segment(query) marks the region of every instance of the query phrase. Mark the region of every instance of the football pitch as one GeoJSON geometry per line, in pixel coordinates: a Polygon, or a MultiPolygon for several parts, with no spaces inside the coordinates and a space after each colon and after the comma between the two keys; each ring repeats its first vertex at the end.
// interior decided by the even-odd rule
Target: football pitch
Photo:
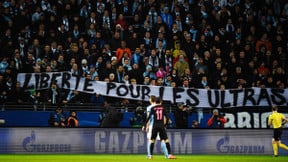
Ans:
{"type": "Polygon", "coordinates": [[[65,162],[122,162],[145,162],[150,161],[165,162],[169,161],[186,162],[190,161],[199,162],[257,162],[268,162],[275,161],[288,162],[288,156],[273,157],[269,155],[176,155],[178,159],[166,159],[161,155],[155,155],[152,160],[147,159],[145,155],[117,154],[93,154],[79,155],[81,154],[73,155],[44,155],[34,155],[36,154],[30,155],[9,154],[2,155],[0,153],[0,162],[65,162]]]}

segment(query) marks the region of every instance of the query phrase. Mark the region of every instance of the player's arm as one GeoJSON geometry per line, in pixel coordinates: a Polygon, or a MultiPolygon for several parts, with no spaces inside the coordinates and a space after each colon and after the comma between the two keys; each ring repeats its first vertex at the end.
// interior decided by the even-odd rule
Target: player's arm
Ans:
{"type": "Polygon", "coordinates": [[[147,117],[143,126],[142,127],[143,132],[145,129],[146,131],[146,128],[149,122],[152,115],[150,115],[154,113],[152,113],[152,109],[151,111],[147,117]]]}
{"type": "Polygon", "coordinates": [[[163,121],[164,125],[166,125],[168,118],[168,116],[165,110],[164,108],[162,114],[163,112],[163,121]]]}
{"type": "MultiPolygon", "coordinates": [[[[146,127],[147,128],[148,128],[149,122],[146,123],[146,121],[149,116],[151,109],[148,109],[149,105],[146,110],[146,113],[145,122],[144,122],[142,127],[142,131],[147,131],[146,127]]],[[[151,105],[150,104],[150,106],[151,106],[151,105]]]]}
{"type": "Polygon", "coordinates": [[[149,126],[150,121],[149,120],[147,124],[146,122],[146,124],[142,126],[142,131],[144,131],[148,132],[149,126]]]}
{"type": "Polygon", "coordinates": [[[167,116],[163,116],[164,118],[163,119],[164,125],[167,129],[167,126],[170,122],[170,118],[167,116]]]}
{"type": "Polygon", "coordinates": [[[170,120],[169,116],[166,110],[167,109],[163,109],[163,120],[165,127],[169,124],[169,120],[170,120]]]}
{"type": "Polygon", "coordinates": [[[272,119],[271,114],[268,119],[268,126],[269,128],[272,124],[272,119]]]}

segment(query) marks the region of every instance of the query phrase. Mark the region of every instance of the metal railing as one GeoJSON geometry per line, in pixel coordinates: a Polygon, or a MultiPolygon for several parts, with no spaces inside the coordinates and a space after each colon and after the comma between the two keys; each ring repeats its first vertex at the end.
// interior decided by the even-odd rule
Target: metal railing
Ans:
{"type": "MultiPolygon", "coordinates": [[[[41,102],[41,103],[34,104],[30,102],[16,103],[9,102],[7,103],[2,104],[0,109],[1,111],[12,110],[18,110],[37,111],[52,111],[56,109],[59,105],[54,105],[50,103],[41,102]]],[[[91,103],[70,103],[68,104],[60,104],[61,108],[68,111],[84,111],[99,112],[104,110],[104,106],[91,103]]],[[[119,103],[110,103],[109,105],[117,109],[122,112],[134,112],[135,110],[139,105],[133,104],[122,105],[119,103]]],[[[172,104],[164,104],[165,107],[168,108],[169,112],[175,111],[176,107],[176,106],[172,104]]],[[[143,103],[142,107],[146,109],[146,106],[148,106],[148,101],[147,103],[143,103]]]]}
{"type": "MultiPolygon", "coordinates": [[[[34,104],[30,102],[17,103],[9,102],[1,105],[0,104],[0,109],[1,111],[12,110],[17,110],[38,111],[53,111],[59,106],[55,105],[50,104],[52,103],[47,103],[43,102],[35,104],[34,104]]],[[[68,111],[83,111],[100,112],[104,110],[104,106],[103,105],[99,105],[92,103],[80,103],[74,104],[68,103],[70,104],[62,104],[61,106],[63,110],[68,111]]],[[[270,111],[271,107],[267,106],[263,107],[257,107],[253,106],[255,107],[242,107],[226,108],[222,108],[221,111],[224,112],[234,113],[236,112],[248,110],[253,112],[270,111]]],[[[122,112],[134,112],[139,105],[133,104],[121,105],[120,103],[116,102],[115,103],[111,103],[109,104],[110,106],[115,108],[122,112]]],[[[162,104],[170,113],[175,111],[177,108],[176,104],[166,103],[162,104]]],[[[202,112],[210,112],[215,108],[200,108],[202,112]]],[[[283,106],[279,108],[281,112],[288,112],[288,108],[283,106]]],[[[143,102],[141,106],[145,111],[146,107],[150,104],[147,102],[143,102]]],[[[199,108],[197,107],[190,107],[191,111],[197,111],[199,108]]]]}

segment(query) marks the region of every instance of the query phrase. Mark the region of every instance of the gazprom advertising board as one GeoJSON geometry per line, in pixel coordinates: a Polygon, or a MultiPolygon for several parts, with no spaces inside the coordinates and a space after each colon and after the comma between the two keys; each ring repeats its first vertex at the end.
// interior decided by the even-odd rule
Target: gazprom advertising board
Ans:
{"type": "MultiPolygon", "coordinates": [[[[139,129],[125,129],[77,128],[66,129],[58,128],[0,128],[0,154],[13,154],[17,153],[26,154],[38,154],[86,153],[101,154],[106,153],[110,154],[115,153],[119,154],[123,153],[128,154],[146,154],[146,134],[139,129]]],[[[172,151],[175,154],[258,154],[256,155],[272,154],[271,140],[272,136],[272,129],[184,129],[168,129],[168,136],[170,140],[172,151]]],[[[288,131],[284,129],[282,142],[288,141],[288,131]]],[[[159,142],[157,142],[157,147],[154,152],[160,154],[161,154],[161,150],[159,142]]],[[[280,154],[285,154],[285,152],[280,149],[280,154]]]]}

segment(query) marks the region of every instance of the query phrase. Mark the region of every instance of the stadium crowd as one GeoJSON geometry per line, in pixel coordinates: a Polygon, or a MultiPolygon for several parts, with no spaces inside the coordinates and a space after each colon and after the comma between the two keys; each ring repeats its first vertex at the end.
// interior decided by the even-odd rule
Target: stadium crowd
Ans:
{"type": "MultiPolygon", "coordinates": [[[[58,89],[56,84],[52,84],[51,89],[43,91],[35,90],[30,90],[29,93],[22,89],[17,81],[17,73],[31,73],[69,71],[73,74],[100,81],[163,86],[176,86],[213,89],[243,88],[252,87],[287,88],[287,83],[288,8],[288,2],[283,0],[160,0],[40,0],[1,0],[0,31],[1,36],[0,45],[0,103],[9,102],[21,103],[25,101],[38,102],[49,102],[53,104],[66,103],[93,103],[101,105],[109,99],[98,94],[84,94],[75,90],[73,91],[58,89]]],[[[130,100],[121,100],[121,104],[127,104],[130,100]]]]}

